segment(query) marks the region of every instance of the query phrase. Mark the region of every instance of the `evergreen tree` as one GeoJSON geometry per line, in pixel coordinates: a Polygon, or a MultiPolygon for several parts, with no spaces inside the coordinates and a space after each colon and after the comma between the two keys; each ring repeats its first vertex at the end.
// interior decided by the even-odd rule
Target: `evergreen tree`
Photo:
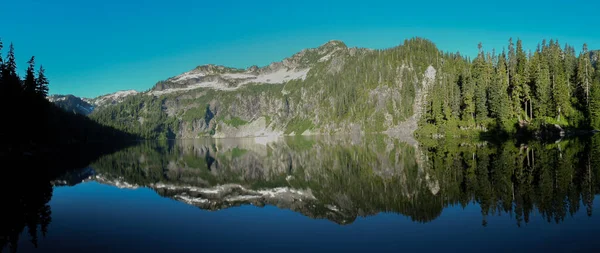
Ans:
{"type": "Polygon", "coordinates": [[[550,71],[552,84],[552,97],[553,103],[550,108],[549,114],[555,116],[559,121],[562,114],[568,116],[570,112],[570,108],[568,80],[567,79],[563,61],[564,55],[557,40],[552,44],[552,40],[550,43],[550,50],[548,59],[548,63],[550,67],[550,71]]]}
{"type": "Polygon", "coordinates": [[[491,116],[496,119],[497,125],[500,129],[506,129],[509,127],[510,117],[510,100],[507,92],[509,84],[509,80],[507,71],[506,60],[506,56],[504,52],[498,58],[498,59],[494,80],[490,88],[490,99],[489,103],[490,111],[491,116]]]}
{"type": "Polygon", "coordinates": [[[536,105],[534,110],[535,114],[535,117],[540,118],[547,116],[549,111],[548,106],[551,100],[551,95],[552,93],[550,83],[550,75],[549,68],[547,62],[543,60],[541,52],[536,52],[532,60],[532,65],[535,66],[534,84],[534,88],[536,101],[536,105]]]}
{"type": "Polygon", "coordinates": [[[525,119],[529,113],[528,106],[529,101],[530,103],[530,90],[526,82],[528,75],[526,71],[527,62],[527,58],[522,46],[522,42],[519,38],[517,41],[516,58],[516,64],[515,83],[516,91],[513,97],[516,101],[515,101],[515,108],[517,111],[517,113],[521,113],[524,108],[525,112],[525,119]]]}
{"type": "MultiPolygon", "coordinates": [[[[7,94],[8,90],[7,90],[3,80],[4,67],[4,63],[2,55],[3,44],[0,38],[0,93],[1,93],[0,95],[4,96],[7,94]]],[[[2,97],[0,97],[0,99],[5,99],[2,97]]]]}
{"type": "Polygon", "coordinates": [[[2,55],[3,45],[3,43],[1,39],[0,40],[0,83],[2,80],[2,74],[4,71],[4,63],[2,55]]]}
{"type": "Polygon", "coordinates": [[[574,90],[575,86],[574,83],[576,83],[575,77],[575,73],[577,68],[577,59],[575,53],[575,49],[567,44],[565,44],[565,47],[563,51],[564,52],[563,63],[568,86],[569,92],[568,96],[571,97],[571,94],[574,94],[574,90]]]}
{"type": "Polygon", "coordinates": [[[590,115],[590,124],[592,128],[600,130],[600,71],[596,70],[594,79],[591,87],[590,102],[590,107],[589,111],[590,115]]]}
{"type": "Polygon", "coordinates": [[[514,117],[520,117],[519,111],[520,105],[520,98],[522,94],[521,87],[518,85],[516,72],[517,68],[517,59],[513,41],[511,37],[509,40],[508,66],[509,84],[509,95],[511,99],[511,110],[513,113],[514,117]]]}
{"type": "Polygon", "coordinates": [[[484,53],[481,42],[478,46],[479,50],[479,53],[473,64],[472,77],[475,80],[476,84],[474,96],[475,104],[475,113],[476,119],[478,123],[482,123],[486,120],[488,115],[487,102],[487,90],[490,78],[484,53]]]}
{"type": "Polygon", "coordinates": [[[35,94],[36,90],[35,69],[35,60],[32,56],[28,62],[27,61],[28,65],[28,69],[27,67],[25,79],[23,84],[24,90],[27,94],[35,94]]]}
{"type": "Polygon", "coordinates": [[[589,53],[587,46],[587,44],[584,44],[581,52],[579,56],[577,76],[578,86],[580,88],[583,102],[583,106],[589,111],[589,100],[590,90],[592,79],[593,73],[594,71],[590,60],[589,53]]]}
{"type": "Polygon", "coordinates": [[[596,129],[600,129],[600,75],[597,75],[597,76],[592,84],[591,89],[591,94],[590,109],[589,107],[590,113],[590,124],[592,128],[596,129]]]}
{"type": "Polygon", "coordinates": [[[17,94],[21,89],[19,76],[17,74],[17,70],[16,61],[14,53],[14,47],[12,43],[11,43],[2,71],[2,75],[3,83],[6,87],[7,94],[17,94]]]}
{"type": "Polygon", "coordinates": [[[46,76],[45,75],[45,70],[41,64],[38,72],[38,76],[35,81],[36,86],[35,89],[35,93],[39,95],[39,96],[46,97],[48,94],[48,86],[49,82],[46,76]]]}
{"type": "Polygon", "coordinates": [[[461,75],[459,78],[459,84],[461,87],[461,94],[463,103],[462,106],[462,121],[470,121],[474,120],[475,107],[474,100],[475,86],[472,80],[468,74],[466,75],[461,75]]]}

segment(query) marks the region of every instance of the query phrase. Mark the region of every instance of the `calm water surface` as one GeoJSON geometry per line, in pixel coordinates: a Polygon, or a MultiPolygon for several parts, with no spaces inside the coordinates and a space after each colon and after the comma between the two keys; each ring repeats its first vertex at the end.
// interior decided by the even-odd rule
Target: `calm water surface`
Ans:
{"type": "Polygon", "coordinates": [[[478,252],[567,251],[596,252],[600,250],[600,221],[597,217],[600,168],[600,139],[572,140],[552,144],[530,143],[439,143],[411,144],[380,136],[359,139],[291,138],[266,143],[252,139],[146,142],[103,157],[83,169],[71,172],[50,181],[29,182],[29,193],[4,193],[8,211],[3,220],[0,241],[5,252],[133,252],[268,251],[309,252],[318,251],[447,251],[478,252]]]}

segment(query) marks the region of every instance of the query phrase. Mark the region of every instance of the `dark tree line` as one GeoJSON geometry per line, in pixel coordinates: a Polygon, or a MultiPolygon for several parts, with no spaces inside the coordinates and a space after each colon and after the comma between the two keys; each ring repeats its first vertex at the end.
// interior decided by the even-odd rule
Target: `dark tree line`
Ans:
{"type": "Polygon", "coordinates": [[[136,137],[117,130],[97,123],[84,116],[66,112],[55,106],[47,100],[49,81],[42,66],[35,71],[35,58],[31,56],[23,78],[19,76],[16,62],[15,49],[11,43],[6,57],[2,57],[3,44],[0,40],[0,106],[4,111],[6,120],[0,124],[0,137],[3,141],[0,145],[0,158],[5,156],[10,157],[16,155],[29,155],[38,152],[46,152],[54,150],[57,145],[77,143],[83,143],[94,141],[132,139],[136,137]]]}
{"type": "MultiPolygon", "coordinates": [[[[44,98],[48,95],[48,86],[49,82],[45,74],[45,69],[41,66],[37,72],[37,77],[35,71],[35,57],[32,56],[28,62],[28,67],[25,76],[23,80],[18,76],[14,47],[11,42],[5,61],[0,54],[0,86],[2,90],[2,98],[10,100],[16,95],[36,96],[44,98]]],[[[0,53],[4,47],[2,41],[0,41],[0,53]]]]}

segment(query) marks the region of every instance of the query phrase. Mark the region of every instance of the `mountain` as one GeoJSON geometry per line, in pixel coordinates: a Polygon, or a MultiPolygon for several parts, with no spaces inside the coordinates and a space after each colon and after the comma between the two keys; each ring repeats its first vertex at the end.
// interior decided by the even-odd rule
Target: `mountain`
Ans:
{"type": "Polygon", "coordinates": [[[192,70],[179,75],[157,83],[150,93],[156,95],[160,95],[182,91],[186,91],[201,88],[211,88],[217,90],[235,90],[247,84],[281,84],[293,80],[304,80],[311,68],[315,66],[317,62],[323,62],[328,60],[335,54],[347,49],[346,45],[342,42],[333,40],[328,42],[320,47],[315,49],[306,49],[280,62],[275,62],[265,67],[261,68],[254,66],[244,69],[229,68],[224,66],[208,65],[199,66],[192,70]]]}
{"type": "Polygon", "coordinates": [[[119,103],[129,96],[137,94],[138,92],[134,90],[124,90],[90,99],[88,98],[83,98],[72,95],[52,95],[47,97],[48,100],[64,110],[75,113],[84,115],[88,115],[93,112],[97,108],[101,108],[119,103]]]}
{"type": "Polygon", "coordinates": [[[199,66],[180,75],[158,82],[150,91],[126,97],[121,103],[95,111],[90,116],[97,121],[106,123],[119,129],[140,134],[146,138],[196,138],[200,136],[231,137],[278,135],[307,135],[321,133],[401,132],[412,133],[416,127],[416,122],[428,88],[435,82],[438,62],[434,60],[440,53],[430,40],[416,39],[408,40],[401,46],[385,50],[375,50],[360,48],[348,48],[343,42],[334,40],[312,49],[306,49],[287,58],[263,67],[254,66],[244,69],[212,65],[199,66]]]}
{"type": "Polygon", "coordinates": [[[84,115],[88,115],[94,110],[94,106],[84,99],[71,95],[53,95],[46,98],[51,102],[62,109],[71,112],[84,115]]]}
{"type": "Polygon", "coordinates": [[[306,49],[280,61],[262,67],[254,66],[244,69],[213,65],[202,65],[181,74],[156,83],[150,90],[141,93],[129,92],[110,95],[99,105],[89,116],[96,121],[148,139],[215,137],[243,137],[297,135],[384,133],[395,136],[412,136],[416,130],[418,135],[438,138],[457,136],[503,136],[514,135],[547,138],[557,137],[550,128],[567,129],[566,134],[582,132],[574,130],[600,128],[600,92],[595,92],[600,72],[594,70],[598,56],[595,50],[589,56],[594,64],[579,65],[574,49],[564,50],[555,40],[528,56],[517,39],[516,48],[511,40],[509,47],[514,54],[492,54],[481,49],[475,59],[439,50],[431,41],[420,38],[412,38],[395,47],[379,50],[347,47],[343,42],[332,40],[316,48],[306,49]],[[584,82],[590,85],[571,85],[564,80],[578,80],[577,73],[587,73],[584,82]],[[546,66],[571,66],[568,68],[546,68],[546,66]],[[583,108],[583,103],[592,105],[589,109],[583,108]],[[576,94],[571,99],[568,94],[576,94]]]}
{"type": "Polygon", "coordinates": [[[84,99],[88,102],[96,107],[101,108],[103,107],[117,104],[123,101],[128,97],[137,94],[138,92],[134,90],[124,90],[122,91],[118,91],[114,93],[109,94],[100,96],[92,99],[84,99]]]}

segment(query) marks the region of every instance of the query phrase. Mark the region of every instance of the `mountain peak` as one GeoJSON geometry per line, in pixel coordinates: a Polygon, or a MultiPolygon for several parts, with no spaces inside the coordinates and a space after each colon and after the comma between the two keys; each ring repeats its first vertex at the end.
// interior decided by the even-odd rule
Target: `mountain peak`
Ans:
{"type": "Polygon", "coordinates": [[[331,40],[327,42],[318,47],[319,51],[331,51],[339,49],[343,49],[347,48],[346,44],[343,42],[339,40],[331,40]]]}
{"type": "Polygon", "coordinates": [[[320,46],[321,47],[333,46],[340,47],[346,47],[345,43],[343,41],[339,40],[329,40],[329,41],[320,46]]]}

